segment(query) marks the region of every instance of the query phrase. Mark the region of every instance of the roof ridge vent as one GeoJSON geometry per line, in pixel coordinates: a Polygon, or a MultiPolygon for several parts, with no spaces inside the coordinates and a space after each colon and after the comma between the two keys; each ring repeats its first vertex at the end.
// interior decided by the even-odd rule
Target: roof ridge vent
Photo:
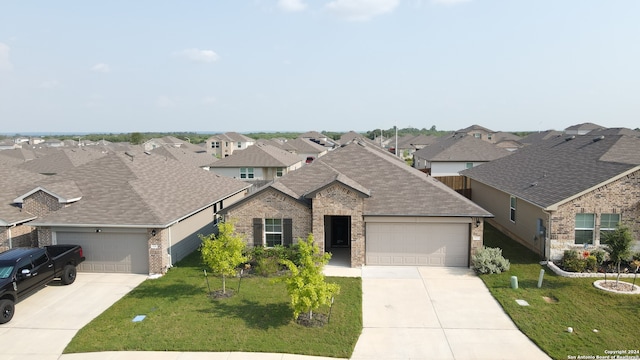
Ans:
{"type": "Polygon", "coordinates": [[[606,137],[603,135],[601,135],[593,139],[593,142],[597,142],[604,139],[606,137]]]}

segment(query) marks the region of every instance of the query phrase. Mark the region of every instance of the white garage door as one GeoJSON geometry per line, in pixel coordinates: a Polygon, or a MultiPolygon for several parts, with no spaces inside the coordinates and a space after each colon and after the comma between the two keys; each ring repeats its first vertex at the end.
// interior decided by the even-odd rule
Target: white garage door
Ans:
{"type": "Polygon", "coordinates": [[[366,265],[409,265],[432,266],[468,266],[469,244],[469,224],[444,223],[366,223],[366,265]]]}
{"type": "Polygon", "coordinates": [[[100,233],[60,232],[56,232],[56,242],[59,244],[76,244],[82,246],[84,255],[86,259],[78,268],[79,271],[92,272],[125,273],[149,274],[148,251],[147,240],[145,234],[117,233],[109,233],[104,231],[100,233]]]}

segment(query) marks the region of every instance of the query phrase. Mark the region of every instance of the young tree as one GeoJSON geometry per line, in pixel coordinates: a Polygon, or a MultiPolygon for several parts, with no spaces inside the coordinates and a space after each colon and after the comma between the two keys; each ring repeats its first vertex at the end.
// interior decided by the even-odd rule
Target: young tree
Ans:
{"type": "Polygon", "coordinates": [[[631,233],[627,227],[620,225],[613,231],[607,232],[604,235],[603,243],[607,245],[610,259],[617,265],[617,272],[616,287],[617,287],[620,275],[620,265],[623,260],[627,260],[631,255],[631,246],[633,239],[631,233]]]}
{"type": "Polygon", "coordinates": [[[247,261],[247,257],[243,256],[243,252],[245,244],[241,236],[235,234],[235,228],[233,223],[218,223],[219,235],[212,234],[205,236],[199,235],[203,242],[200,249],[203,262],[211,269],[213,273],[222,276],[223,284],[223,294],[226,294],[226,276],[232,276],[236,274],[236,267],[242,263],[247,261]]]}
{"type": "Polygon", "coordinates": [[[322,272],[323,267],[327,264],[331,256],[329,253],[321,254],[318,247],[313,240],[313,235],[310,234],[306,240],[299,240],[298,246],[299,250],[299,265],[297,265],[290,260],[282,260],[281,263],[285,265],[290,270],[290,274],[283,279],[286,285],[294,311],[294,317],[296,320],[301,312],[308,312],[310,320],[313,318],[313,311],[318,309],[320,306],[330,304],[332,297],[340,291],[339,285],[332,283],[327,283],[322,272]]]}

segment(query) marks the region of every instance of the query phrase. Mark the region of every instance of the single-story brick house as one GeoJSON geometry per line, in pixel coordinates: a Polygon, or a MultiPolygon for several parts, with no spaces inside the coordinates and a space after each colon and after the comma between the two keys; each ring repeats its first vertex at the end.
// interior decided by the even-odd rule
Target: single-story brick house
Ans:
{"type": "Polygon", "coordinates": [[[624,135],[606,130],[592,130],[586,135],[566,135],[554,137],[529,145],[506,157],[466,170],[460,173],[471,180],[472,200],[495,215],[491,222],[501,230],[547,259],[556,260],[562,257],[564,250],[599,247],[603,232],[613,230],[619,222],[630,228],[635,238],[635,251],[639,251],[640,223],[640,137],[624,135]]]}
{"type": "Polygon", "coordinates": [[[353,267],[364,265],[409,265],[468,266],[471,253],[482,245],[483,219],[493,215],[431,177],[406,165],[403,161],[377,146],[356,140],[323,156],[312,163],[282,177],[221,211],[226,221],[232,221],[249,245],[259,246],[288,245],[313,234],[315,241],[323,251],[348,251],[353,267]]]}
{"type": "Polygon", "coordinates": [[[86,261],[80,265],[79,271],[160,274],[200,246],[199,234],[205,235],[214,232],[218,210],[244,197],[250,185],[241,181],[217,175],[189,164],[185,164],[168,157],[148,152],[110,152],[67,171],[28,182],[12,199],[11,206],[35,219],[25,224],[37,228],[37,246],[68,243],[82,245],[86,261]]]}

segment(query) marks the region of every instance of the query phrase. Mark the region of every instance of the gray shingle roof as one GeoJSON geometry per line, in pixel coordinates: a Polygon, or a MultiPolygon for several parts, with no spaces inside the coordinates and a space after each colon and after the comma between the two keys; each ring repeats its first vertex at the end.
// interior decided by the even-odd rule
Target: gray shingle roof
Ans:
{"type": "Polygon", "coordinates": [[[231,155],[217,161],[211,165],[211,168],[234,167],[232,168],[243,167],[289,167],[301,161],[298,156],[289,152],[268,144],[262,143],[250,146],[244,150],[236,151],[231,155]]]}
{"type": "Polygon", "coordinates": [[[640,165],[640,138],[620,135],[606,136],[602,138],[588,135],[566,136],[549,139],[521,149],[509,156],[460,172],[465,176],[545,208],[562,202],[576,195],[640,165]]]}
{"type": "Polygon", "coordinates": [[[45,187],[52,183],[67,180],[74,180],[83,195],[81,200],[69,206],[47,215],[34,221],[36,225],[71,225],[154,226],[163,227],[231,195],[246,189],[249,185],[241,181],[220,176],[164,156],[140,152],[127,154],[121,152],[110,154],[77,167],[72,171],[50,177],[37,184],[45,187]]]}
{"type": "Polygon", "coordinates": [[[4,164],[0,164],[0,225],[4,226],[22,223],[36,217],[34,215],[22,210],[18,207],[13,205],[16,198],[20,195],[25,185],[30,184],[34,186],[41,180],[47,179],[47,176],[34,173],[4,164]]]}
{"type": "Polygon", "coordinates": [[[41,174],[58,174],[75,168],[80,165],[102,157],[106,155],[106,153],[94,148],[83,147],[81,148],[48,149],[38,154],[37,158],[16,166],[22,169],[41,174]]]}
{"type": "Polygon", "coordinates": [[[463,136],[457,135],[452,137],[444,138],[437,142],[415,152],[413,156],[433,162],[440,161],[453,161],[457,162],[470,161],[485,162],[494,160],[512,154],[507,150],[486,141],[470,136],[463,136]]]}
{"type": "Polygon", "coordinates": [[[533,144],[555,137],[558,137],[563,135],[562,131],[549,130],[545,130],[547,131],[535,132],[527,135],[519,140],[519,142],[526,145],[533,144]]]}
{"type": "Polygon", "coordinates": [[[490,213],[436,180],[419,171],[408,166],[394,156],[378,148],[361,142],[348,144],[331,152],[308,165],[279,179],[271,186],[275,188],[286,188],[289,194],[297,194],[297,199],[303,199],[305,195],[317,190],[335,181],[339,181],[365,194],[371,194],[365,200],[364,215],[375,216],[479,216],[490,217],[490,213]]]}

